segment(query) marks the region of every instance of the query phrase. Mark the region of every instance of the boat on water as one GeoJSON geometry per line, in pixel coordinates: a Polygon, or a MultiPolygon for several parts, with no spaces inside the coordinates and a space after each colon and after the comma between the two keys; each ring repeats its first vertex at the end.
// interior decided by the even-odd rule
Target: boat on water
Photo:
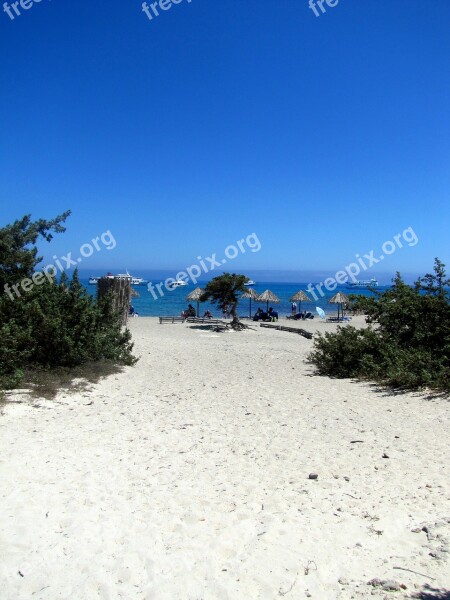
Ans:
{"type": "Polygon", "coordinates": [[[175,281],[167,284],[169,288],[174,289],[178,287],[180,287],[187,286],[188,284],[186,281],[179,279],[175,281]]]}
{"type": "Polygon", "coordinates": [[[138,286],[141,285],[146,285],[148,284],[148,280],[143,279],[145,278],[136,277],[132,277],[131,284],[134,285],[138,286]]]}
{"type": "Polygon", "coordinates": [[[246,285],[244,286],[250,287],[255,285],[255,281],[254,281],[250,279],[250,280],[243,284],[246,285]]]}
{"type": "Polygon", "coordinates": [[[352,282],[347,282],[347,288],[354,289],[369,289],[379,287],[379,283],[377,279],[373,278],[369,280],[359,280],[352,282]]]}
{"type": "MultiPolygon", "coordinates": [[[[109,272],[104,276],[109,279],[128,279],[131,281],[131,285],[139,286],[140,285],[145,285],[149,282],[143,278],[131,276],[128,272],[125,274],[119,274],[115,275],[109,272]]],[[[101,277],[97,277],[91,276],[88,281],[90,285],[96,285],[101,277]]]]}

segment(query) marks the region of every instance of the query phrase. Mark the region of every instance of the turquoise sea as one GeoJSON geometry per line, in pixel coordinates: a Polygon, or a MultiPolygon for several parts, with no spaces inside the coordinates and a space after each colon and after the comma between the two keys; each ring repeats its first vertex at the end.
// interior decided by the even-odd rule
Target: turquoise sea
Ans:
{"type": "MultiPolygon", "coordinates": [[[[135,290],[139,293],[139,297],[132,299],[132,305],[140,316],[151,316],[178,315],[189,305],[185,297],[197,287],[204,287],[206,282],[199,281],[197,285],[191,284],[168,291],[163,288],[164,296],[155,299],[148,290],[146,285],[134,286],[135,290]]],[[[291,313],[291,304],[289,300],[299,289],[307,292],[308,283],[257,282],[253,287],[257,293],[262,293],[268,288],[281,300],[281,304],[272,304],[274,310],[278,311],[280,317],[291,313]]],[[[327,313],[337,313],[337,306],[327,301],[338,291],[342,291],[347,294],[354,293],[369,296],[374,294],[369,290],[350,290],[344,285],[338,287],[332,292],[325,291],[324,297],[320,297],[317,291],[318,300],[310,303],[303,302],[300,309],[310,311],[317,316],[316,306],[320,307],[327,313]]],[[[202,316],[208,308],[214,316],[221,317],[220,310],[208,303],[202,303],[199,308],[202,316]]],[[[249,299],[241,300],[238,311],[240,315],[249,316],[249,299]]],[[[95,295],[97,286],[88,284],[88,280],[81,277],[81,282],[85,285],[90,294],[95,295]]],[[[259,306],[265,308],[265,303],[255,304],[252,300],[252,315],[259,306]]],[[[382,291],[389,286],[379,286],[377,290],[382,291]]],[[[154,284],[159,282],[154,280],[154,284]]],[[[197,303],[192,303],[195,307],[197,303]]]]}

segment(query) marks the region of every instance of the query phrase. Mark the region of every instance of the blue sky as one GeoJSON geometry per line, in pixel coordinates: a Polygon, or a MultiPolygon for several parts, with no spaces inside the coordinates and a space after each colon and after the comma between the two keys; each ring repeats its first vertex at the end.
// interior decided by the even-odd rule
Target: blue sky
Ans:
{"type": "Polygon", "coordinates": [[[429,270],[436,255],[450,266],[449,90],[450,12],[449,0],[341,0],[317,19],[305,0],[185,0],[149,22],[138,0],[91,1],[44,0],[12,19],[0,11],[2,109],[0,119],[1,136],[0,217],[5,224],[26,213],[49,218],[68,208],[73,210],[66,233],[44,249],[46,260],[72,252],[109,229],[118,243],[112,252],[95,252],[82,266],[93,273],[102,269],[180,269],[233,243],[255,231],[262,244],[261,252],[240,255],[229,268],[254,273],[262,271],[333,272],[406,229],[412,226],[420,242],[403,248],[373,267],[373,273],[419,273],[429,270]]]}

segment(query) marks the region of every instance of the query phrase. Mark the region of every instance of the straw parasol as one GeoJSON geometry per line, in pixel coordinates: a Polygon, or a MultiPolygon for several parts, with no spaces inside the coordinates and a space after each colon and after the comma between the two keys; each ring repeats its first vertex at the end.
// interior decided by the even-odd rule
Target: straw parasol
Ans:
{"type": "Polygon", "coordinates": [[[197,316],[200,316],[199,312],[199,308],[200,298],[204,292],[204,290],[199,287],[195,289],[187,295],[186,300],[191,302],[192,301],[198,302],[197,303],[197,316]]]}
{"type": "Polygon", "coordinates": [[[253,300],[257,301],[258,297],[258,294],[254,289],[250,288],[244,292],[241,296],[242,299],[249,299],[249,318],[251,318],[251,308],[252,300],[253,300]]]}
{"type": "Polygon", "coordinates": [[[307,294],[301,290],[300,290],[290,298],[290,303],[297,302],[299,303],[299,308],[298,312],[301,312],[301,302],[303,301],[307,302],[311,302],[311,301],[307,294]]]}
{"type": "Polygon", "coordinates": [[[344,314],[344,309],[343,305],[349,302],[349,298],[344,293],[340,292],[338,292],[327,302],[330,303],[337,304],[338,306],[338,321],[339,319],[339,307],[341,307],[342,315],[343,318],[344,314]]]}
{"type": "Polygon", "coordinates": [[[257,299],[257,302],[266,302],[267,304],[267,312],[269,307],[269,302],[272,303],[277,303],[277,304],[281,302],[280,299],[270,290],[268,289],[262,293],[257,299]]]}
{"type": "Polygon", "coordinates": [[[130,296],[131,298],[136,297],[140,297],[140,295],[135,289],[131,287],[130,290],[131,290],[130,292],[130,296]]]}

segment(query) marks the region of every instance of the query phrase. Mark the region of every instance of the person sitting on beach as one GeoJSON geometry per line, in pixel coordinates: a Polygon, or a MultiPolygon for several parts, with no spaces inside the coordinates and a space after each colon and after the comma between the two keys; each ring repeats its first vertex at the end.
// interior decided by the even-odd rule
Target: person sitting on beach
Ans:
{"type": "Polygon", "coordinates": [[[212,318],[212,313],[208,310],[206,310],[205,314],[204,312],[204,317],[202,318],[208,318],[208,319],[212,318]]]}
{"type": "Polygon", "coordinates": [[[261,320],[261,316],[262,312],[261,308],[258,308],[258,309],[255,314],[253,318],[253,321],[257,321],[261,320]]]}
{"type": "Polygon", "coordinates": [[[196,312],[194,307],[190,304],[189,304],[187,309],[183,311],[182,310],[181,317],[185,318],[192,317],[196,317],[196,312]]]}
{"type": "Polygon", "coordinates": [[[278,312],[274,311],[272,307],[270,307],[268,313],[268,318],[272,321],[278,321],[278,312]]]}
{"type": "Polygon", "coordinates": [[[132,305],[130,305],[129,310],[129,316],[136,317],[138,317],[139,316],[135,309],[132,305]]]}

